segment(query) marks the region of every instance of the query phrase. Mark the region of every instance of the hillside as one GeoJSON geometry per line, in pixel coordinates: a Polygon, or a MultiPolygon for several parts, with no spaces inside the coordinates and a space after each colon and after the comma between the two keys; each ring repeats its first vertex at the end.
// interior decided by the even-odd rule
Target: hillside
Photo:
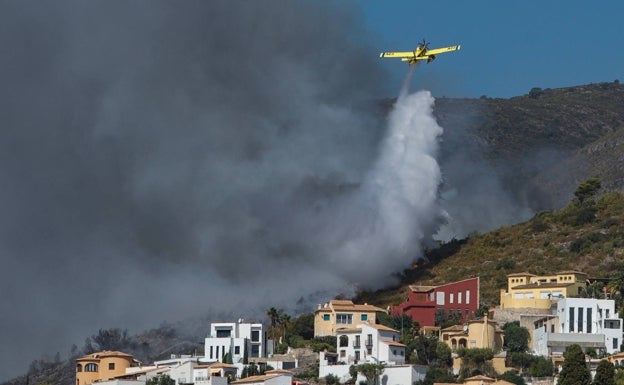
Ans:
{"type": "Polygon", "coordinates": [[[606,135],[576,151],[573,155],[559,163],[538,173],[533,180],[535,186],[551,196],[553,203],[565,199],[563,193],[569,186],[574,185],[590,177],[599,177],[603,182],[603,188],[607,191],[617,190],[622,191],[624,184],[624,147],[624,127],[606,135]]]}
{"type": "Polygon", "coordinates": [[[560,208],[571,199],[574,188],[582,181],[592,176],[600,177],[606,188],[624,191],[624,179],[621,172],[613,167],[622,158],[621,146],[613,145],[612,140],[621,137],[624,124],[624,85],[617,81],[610,83],[601,83],[554,89],[533,89],[526,95],[504,99],[497,98],[463,99],[437,98],[434,113],[444,132],[439,161],[444,169],[459,148],[469,152],[471,160],[478,159],[487,164],[500,178],[506,187],[535,210],[560,208]],[[555,180],[551,183],[543,183],[545,179],[555,180]]]}
{"type": "Polygon", "coordinates": [[[455,240],[427,253],[430,263],[417,269],[406,270],[402,276],[402,285],[393,289],[360,294],[358,300],[381,306],[395,304],[403,300],[410,284],[435,285],[476,276],[481,277],[481,302],[491,306],[499,303],[499,290],[506,287],[506,274],[527,271],[534,274],[547,274],[563,270],[576,270],[585,272],[594,278],[608,278],[624,270],[624,194],[616,191],[580,205],[576,200],[561,210],[550,212],[541,212],[529,221],[511,226],[506,226],[492,232],[473,236],[461,241],[455,240]]]}
{"type": "MultiPolygon", "coordinates": [[[[408,284],[438,284],[480,275],[482,301],[491,305],[499,302],[499,289],[505,286],[507,273],[523,271],[539,274],[567,269],[582,270],[595,277],[602,277],[624,269],[624,196],[616,191],[624,191],[624,170],[621,166],[624,152],[624,85],[614,82],[555,89],[533,89],[526,95],[505,99],[488,98],[468,99],[436,98],[434,112],[444,131],[440,151],[440,160],[446,178],[445,183],[458,183],[449,169],[458,167],[457,174],[466,174],[466,159],[453,159],[460,146],[473,165],[490,167],[500,179],[503,186],[514,194],[518,202],[526,202],[534,210],[558,210],[541,212],[529,221],[441,244],[439,248],[427,250],[428,264],[423,268],[407,270],[401,274],[401,285],[392,289],[375,292],[360,293],[358,301],[384,306],[398,303],[404,299],[408,284]],[[569,201],[580,182],[592,176],[598,176],[602,181],[604,195],[594,204],[595,218],[580,221],[588,211],[573,203],[560,210],[569,201]]],[[[205,333],[201,328],[182,333],[183,325],[172,328],[163,327],[117,341],[112,345],[98,344],[92,347],[124,350],[147,362],[175,353],[192,353],[205,333]]],[[[28,379],[24,376],[4,384],[15,384],[46,382],[70,385],[73,381],[73,365],[72,361],[38,360],[31,365],[28,379]]],[[[78,352],[72,350],[72,357],[90,350],[87,345],[78,352]]],[[[383,103],[388,108],[394,101],[388,100],[383,103]]]]}

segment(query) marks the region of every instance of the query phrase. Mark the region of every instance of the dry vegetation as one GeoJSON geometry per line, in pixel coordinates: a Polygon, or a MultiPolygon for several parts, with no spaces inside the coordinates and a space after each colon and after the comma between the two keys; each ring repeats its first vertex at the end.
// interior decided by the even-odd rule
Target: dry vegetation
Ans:
{"type": "Polygon", "coordinates": [[[506,226],[487,234],[475,235],[461,241],[455,240],[436,249],[426,251],[431,263],[421,269],[405,270],[400,287],[373,293],[360,293],[358,300],[362,300],[382,306],[399,303],[405,298],[408,284],[440,284],[477,276],[481,278],[481,301],[489,305],[499,304],[499,290],[506,287],[506,274],[525,271],[535,274],[547,274],[562,270],[579,270],[587,273],[592,277],[611,277],[624,269],[624,194],[617,192],[612,192],[592,201],[581,204],[576,200],[559,211],[538,213],[530,221],[512,226],[506,226]]]}

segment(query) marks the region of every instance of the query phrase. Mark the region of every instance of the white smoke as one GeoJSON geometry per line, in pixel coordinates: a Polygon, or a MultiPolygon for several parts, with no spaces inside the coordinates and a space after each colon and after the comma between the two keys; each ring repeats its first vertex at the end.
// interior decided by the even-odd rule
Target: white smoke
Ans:
{"type": "Polygon", "coordinates": [[[329,231],[324,234],[329,242],[321,240],[317,244],[326,244],[333,260],[340,269],[342,276],[366,288],[378,288],[388,284],[388,276],[407,267],[421,251],[423,241],[431,235],[439,224],[443,214],[437,202],[441,173],[435,157],[438,149],[438,140],[443,130],[436,122],[432,114],[434,99],[427,90],[412,94],[402,93],[389,115],[387,132],[381,144],[378,159],[358,190],[344,200],[339,201],[339,208],[331,210],[334,226],[328,226],[329,231]]]}

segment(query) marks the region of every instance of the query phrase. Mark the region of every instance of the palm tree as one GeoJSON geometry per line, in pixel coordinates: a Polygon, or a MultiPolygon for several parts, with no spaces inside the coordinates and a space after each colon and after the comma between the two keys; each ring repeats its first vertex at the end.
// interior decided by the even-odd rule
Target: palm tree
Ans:
{"type": "Polygon", "coordinates": [[[590,283],[585,287],[584,287],[582,292],[581,293],[582,296],[586,298],[596,298],[600,299],[605,297],[604,285],[603,283],[598,281],[595,281],[590,283]]]}
{"type": "Polygon", "coordinates": [[[287,328],[290,326],[291,316],[285,313],[282,313],[278,321],[279,324],[281,329],[282,335],[280,338],[280,343],[281,343],[285,341],[285,336],[287,328]]]}
{"type": "Polygon", "coordinates": [[[611,298],[616,300],[616,302],[620,307],[622,304],[621,302],[624,297],[624,272],[620,272],[617,276],[610,281],[608,285],[608,289],[611,293],[611,298]]]}
{"type": "Polygon", "coordinates": [[[271,323],[268,329],[268,333],[269,337],[273,340],[273,352],[277,351],[276,350],[276,339],[280,337],[279,329],[278,326],[283,315],[284,314],[282,309],[277,309],[272,307],[267,311],[267,315],[269,318],[271,323]]]}
{"type": "Polygon", "coordinates": [[[280,318],[282,311],[281,309],[279,310],[273,307],[271,307],[267,312],[267,316],[269,317],[271,322],[271,326],[274,327],[276,326],[280,318]]]}

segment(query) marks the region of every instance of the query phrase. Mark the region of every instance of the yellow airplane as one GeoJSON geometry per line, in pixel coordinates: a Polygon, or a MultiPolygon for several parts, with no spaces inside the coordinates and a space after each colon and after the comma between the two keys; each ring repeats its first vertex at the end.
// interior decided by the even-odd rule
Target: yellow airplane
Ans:
{"type": "Polygon", "coordinates": [[[380,58],[401,58],[401,61],[407,61],[410,66],[415,64],[419,61],[426,60],[428,63],[435,60],[437,54],[460,50],[460,45],[451,46],[442,48],[428,49],[429,44],[423,40],[423,42],[417,46],[416,50],[412,51],[398,52],[384,52],[380,53],[380,58]]]}

